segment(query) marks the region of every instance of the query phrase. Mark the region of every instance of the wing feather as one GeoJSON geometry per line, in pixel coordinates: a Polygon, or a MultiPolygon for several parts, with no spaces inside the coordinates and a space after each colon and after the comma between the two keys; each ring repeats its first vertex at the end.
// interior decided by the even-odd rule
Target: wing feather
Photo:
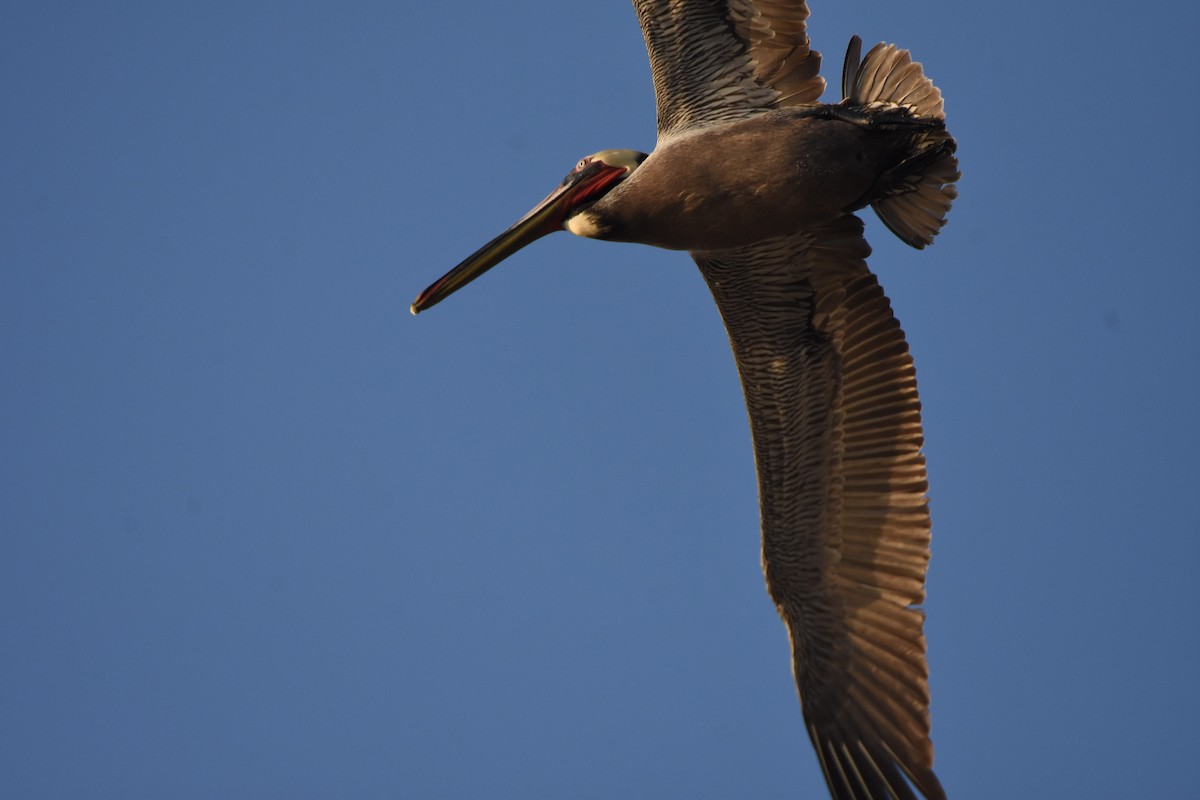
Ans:
{"type": "Polygon", "coordinates": [[[820,75],[820,53],[811,49],[805,24],[809,14],[806,3],[793,0],[633,0],[647,47],[656,95],[660,137],[694,126],[735,119],[782,106],[816,102],[826,87],[820,75]]]}
{"type": "Polygon", "coordinates": [[[763,537],[763,561],[769,589],[792,638],[794,671],[809,731],[834,798],[865,800],[946,796],[932,770],[923,614],[920,608],[929,556],[930,526],[919,400],[914,369],[902,331],[879,284],[864,263],[869,251],[858,218],[846,215],[809,231],[736,250],[693,254],[725,320],[745,392],[758,466],[763,537]]]}

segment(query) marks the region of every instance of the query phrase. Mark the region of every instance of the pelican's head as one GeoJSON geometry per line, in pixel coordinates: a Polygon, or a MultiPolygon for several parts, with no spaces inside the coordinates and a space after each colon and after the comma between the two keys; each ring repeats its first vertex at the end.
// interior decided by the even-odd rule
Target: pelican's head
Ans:
{"type": "Polygon", "coordinates": [[[508,229],[473,254],[421,293],[411,306],[413,315],[436,304],[523,247],[544,236],[564,228],[578,235],[595,237],[600,233],[593,221],[581,214],[623,181],[647,158],[647,154],[631,150],[612,149],[602,151],[582,158],[551,194],[508,229]]]}

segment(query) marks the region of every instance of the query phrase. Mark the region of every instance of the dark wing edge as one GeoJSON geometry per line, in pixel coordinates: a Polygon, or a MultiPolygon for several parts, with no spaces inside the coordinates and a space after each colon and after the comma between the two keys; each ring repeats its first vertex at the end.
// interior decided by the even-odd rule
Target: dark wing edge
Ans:
{"type": "Polygon", "coordinates": [[[864,260],[870,252],[860,219],[847,215],[816,229],[738,250],[693,254],[717,302],[729,334],[747,402],[759,477],[764,566],[769,590],[791,634],[794,670],[808,730],[833,797],[840,800],[902,799],[944,800],[945,794],[932,770],[928,681],[921,604],[929,555],[930,527],[920,411],[913,361],[889,302],[864,260]]]}
{"type": "Polygon", "coordinates": [[[741,118],[757,110],[817,101],[826,86],[819,74],[820,54],[810,48],[805,22],[809,14],[806,3],[791,0],[633,0],[645,40],[655,88],[660,136],[703,124],[741,118]]]}

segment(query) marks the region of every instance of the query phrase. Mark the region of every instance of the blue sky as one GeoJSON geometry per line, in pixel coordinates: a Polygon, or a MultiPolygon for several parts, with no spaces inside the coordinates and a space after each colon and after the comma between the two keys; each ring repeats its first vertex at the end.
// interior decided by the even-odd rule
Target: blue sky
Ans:
{"type": "MultiPolygon", "coordinates": [[[[760,578],[753,460],[739,386],[718,315],[689,258],[678,253],[550,236],[418,320],[406,308],[418,291],[542,198],[580,156],[607,147],[653,148],[653,99],[639,31],[627,3],[537,3],[45,3],[7,9],[0,30],[0,510],[0,794],[13,798],[822,797],[823,786],[800,720],[784,634],[760,578]]],[[[1188,39],[1198,12],[1168,2],[985,6],[813,2],[810,31],[833,80],[849,35],[908,46],[943,90],[964,173],[960,199],[934,248],[910,251],[871,218],[872,261],[910,337],[923,396],[935,531],[927,604],[936,767],[952,797],[1183,797],[1195,788],[1187,768],[1200,748],[1200,631],[1194,574],[1200,559],[1200,274],[1194,247],[1200,174],[1188,39]]]]}

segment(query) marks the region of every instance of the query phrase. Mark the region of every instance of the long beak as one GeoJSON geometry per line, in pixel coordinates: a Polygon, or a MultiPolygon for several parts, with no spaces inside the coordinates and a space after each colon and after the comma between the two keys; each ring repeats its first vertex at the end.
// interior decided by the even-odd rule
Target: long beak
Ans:
{"type": "Polygon", "coordinates": [[[542,237],[562,229],[572,210],[594,198],[627,172],[627,168],[610,166],[599,161],[595,161],[569,174],[562,184],[533,209],[501,234],[486,244],[423,291],[411,305],[410,310],[414,315],[435,305],[520,249],[542,237]]]}

